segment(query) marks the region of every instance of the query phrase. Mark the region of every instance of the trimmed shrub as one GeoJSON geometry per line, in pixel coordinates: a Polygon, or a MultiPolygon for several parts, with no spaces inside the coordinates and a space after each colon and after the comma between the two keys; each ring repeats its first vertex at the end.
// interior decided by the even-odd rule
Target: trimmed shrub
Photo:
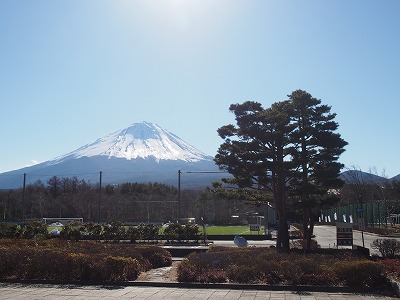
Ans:
{"type": "Polygon", "coordinates": [[[385,271],[392,277],[399,281],[400,279],[400,259],[385,259],[380,261],[380,262],[384,267],[385,271]]]}
{"type": "Polygon", "coordinates": [[[142,233],[141,229],[138,225],[138,227],[129,227],[126,232],[127,238],[131,241],[129,242],[135,243],[139,240],[142,239],[143,234],[142,233]]]}
{"type": "Polygon", "coordinates": [[[148,224],[143,226],[143,239],[148,241],[152,240],[153,241],[158,239],[159,235],[160,226],[153,224],[148,224]]]}
{"type": "Polygon", "coordinates": [[[15,224],[13,224],[1,222],[0,225],[0,238],[13,238],[17,237],[19,233],[18,226],[15,224]]]}
{"type": "Polygon", "coordinates": [[[91,266],[92,264],[92,260],[91,256],[86,254],[80,253],[68,253],[68,260],[70,267],[68,268],[69,272],[66,272],[67,275],[65,279],[74,280],[92,280],[93,278],[93,271],[91,266]]]}
{"type": "Polygon", "coordinates": [[[183,239],[184,239],[188,241],[191,240],[195,240],[193,241],[198,242],[199,238],[199,228],[197,224],[185,224],[183,230],[183,239]]]}
{"type": "Polygon", "coordinates": [[[178,223],[170,223],[164,230],[164,235],[166,238],[168,242],[179,241],[179,242],[182,241],[184,233],[184,230],[183,225],[182,225],[178,223]]]}
{"type": "Polygon", "coordinates": [[[81,230],[84,234],[89,236],[90,237],[94,237],[95,239],[99,239],[103,229],[101,225],[97,223],[89,222],[86,223],[82,225],[84,226],[81,226],[81,230]]]}
{"type": "Polygon", "coordinates": [[[199,275],[198,268],[191,263],[189,261],[185,259],[178,265],[177,272],[177,278],[179,282],[198,282],[198,277],[199,275]]]}
{"type": "Polygon", "coordinates": [[[117,281],[121,281],[136,280],[140,272],[140,267],[138,261],[135,259],[123,257],[117,257],[107,256],[99,263],[94,264],[95,268],[91,271],[96,274],[94,280],[117,281]]]}
{"type": "Polygon", "coordinates": [[[135,248],[141,253],[143,257],[149,261],[152,267],[153,268],[157,268],[169,266],[172,264],[172,257],[170,253],[166,250],[160,247],[157,247],[151,246],[149,247],[144,246],[135,248]]]}
{"type": "Polygon", "coordinates": [[[22,260],[19,251],[12,251],[4,249],[0,249],[0,278],[3,279],[15,277],[15,269],[18,268],[21,263],[22,260]]]}
{"type": "Polygon", "coordinates": [[[103,227],[103,235],[105,240],[112,241],[117,241],[124,237],[125,235],[125,228],[123,227],[121,222],[117,221],[111,221],[110,223],[103,227]]]}
{"type": "Polygon", "coordinates": [[[336,251],[333,255],[312,253],[313,254],[305,254],[298,251],[287,253],[278,253],[275,249],[255,248],[249,247],[245,248],[213,247],[207,252],[189,254],[178,269],[178,280],[182,282],[210,282],[214,280],[223,280],[225,274],[230,282],[299,285],[339,285],[383,288],[386,281],[384,269],[382,264],[353,256],[344,250],[343,255],[336,251]]]}
{"type": "Polygon", "coordinates": [[[81,230],[83,230],[83,229],[79,222],[74,222],[64,225],[62,230],[60,233],[60,238],[64,239],[68,239],[74,241],[79,241],[81,238],[81,230]]]}
{"type": "Polygon", "coordinates": [[[227,275],[229,279],[229,281],[240,283],[258,283],[263,281],[264,277],[264,272],[258,268],[253,267],[255,266],[234,265],[230,267],[229,267],[227,271],[227,275]]]}
{"type": "Polygon", "coordinates": [[[0,242],[0,278],[5,279],[36,279],[59,280],[97,280],[108,281],[135,280],[141,271],[146,271],[153,267],[168,266],[173,262],[170,253],[166,250],[160,247],[151,246],[141,247],[135,247],[131,245],[99,243],[100,242],[74,242],[67,240],[56,239],[46,240],[36,246],[33,240],[23,240],[19,239],[12,240],[2,239],[0,242]]]}
{"type": "Polygon", "coordinates": [[[395,239],[375,239],[371,245],[372,248],[378,250],[382,256],[382,257],[387,258],[393,258],[398,254],[400,253],[400,241],[399,241],[395,239]]]}
{"type": "Polygon", "coordinates": [[[198,281],[202,283],[225,283],[227,280],[228,279],[226,273],[222,270],[209,270],[204,272],[198,277],[198,281]]]}
{"type": "Polygon", "coordinates": [[[92,255],[57,252],[53,250],[39,250],[34,249],[30,250],[10,251],[0,251],[1,264],[0,273],[0,278],[5,279],[34,279],[57,280],[98,280],[111,281],[136,280],[140,271],[140,265],[136,259],[121,257],[116,257],[100,255],[92,255]]]}
{"type": "Polygon", "coordinates": [[[346,260],[344,261],[340,261],[335,263],[332,268],[339,280],[343,285],[350,286],[370,287],[374,287],[379,286],[383,284],[387,281],[382,264],[376,262],[365,260],[346,260]]]}
{"type": "Polygon", "coordinates": [[[48,234],[48,230],[47,229],[48,225],[42,222],[38,221],[25,221],[20,227],[20,233],[23,238],[30,239],[34,237],[35,235],[39,234],[43,234],[47,235],[48,234]]]}

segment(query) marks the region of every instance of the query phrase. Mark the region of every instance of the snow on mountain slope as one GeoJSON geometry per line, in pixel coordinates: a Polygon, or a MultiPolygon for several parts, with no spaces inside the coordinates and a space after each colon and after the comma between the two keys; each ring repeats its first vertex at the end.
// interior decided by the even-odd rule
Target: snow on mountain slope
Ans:
{"type": "Polygon", "coordinates": [[[75,176],[80,180],[85,180],[89,182],[97,182],[101,171],[103,184],[117,184],[127,182],[156,182],[168,184],[177,184],[178,170],[196,172],[200,173],[206,171],[206,173],[189,176],[185,182],[185,187],[204,187],[226,175],[215,173],[208,173],[209,171],[216,172],[218,168],[212,157],[203,153],[173,134],[152,123],[142,122],[133,124],[129,127],[107,135],[70,153],[42,163],[20,169],[7,172],[0,174],[0,189],[21,187],[23,180],[27,185],[38,181],[47,182],[52,176],[63,177],[71,177],[75,176]]]}
{"type": "Polygon", "coordinates": [[[115,132],[105,136],[72,152],[54,159],[48,162],[48,165],[57,164],[66,160],[84,157],[103,156],[110,158],[123,158],[129,160],[140,158],[146,159],[151,157],[157,161],[168,160],[178,160],[188,162],[196,162],[204,160],[212,160],[212,157],[201,152],[175,135],[155,124],[147,122],[133,123],[130,127],[115,132]]]}

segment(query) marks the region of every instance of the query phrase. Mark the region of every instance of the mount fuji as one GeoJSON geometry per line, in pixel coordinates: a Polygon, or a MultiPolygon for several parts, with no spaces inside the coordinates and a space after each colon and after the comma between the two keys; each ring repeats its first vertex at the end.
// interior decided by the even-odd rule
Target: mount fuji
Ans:
{"type": "Polygon", "coordinates": [[[79,179],[83,179],[93,184],[99,182],[101,177],[103,184],[115,184],[127,182],[156,182],[175,185],[178,183],[178,170],[182,170],[183,173],[190,172],[182,181],[183,187],[204,187],[217,180],[227,175],[216,173],[218,169],[212,157],[198,150],[172,133],[153,123],[145,122],[131,124],[128,128],[114,132],[98,139],[92,143],[83,146],[74,151],[45,162],[32,166],[0,174],[0,188],[20,188],[23,183],[23,174],[26,174],[26,185],[39,181],[46,183],[48,179],[54,176],[61,177],[71,177],[75,176],[79,179]]]}

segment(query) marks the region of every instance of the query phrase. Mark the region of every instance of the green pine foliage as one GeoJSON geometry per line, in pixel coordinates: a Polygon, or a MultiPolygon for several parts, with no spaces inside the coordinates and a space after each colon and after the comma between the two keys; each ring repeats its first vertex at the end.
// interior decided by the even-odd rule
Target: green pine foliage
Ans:
{"type": "Polygon", "coordinates": [[[344,148],[347,144],[336,131],[338,127],[330,106],[322,104],[321,100],[315,98],[305,91],[296,90],[284,101],[273,103],[269,108],[264,108],[259,102],[247,101],[241,104],[232,104],[229,109],[235,116],[236,125],[228,124],[218,129],[218,134],[224,141],[220,146],[214,160],[220,168],[232,174],[233,178],[227,179],[213,185],[215,193],[220,196],[230,198],[240,196],[245,200],[252,201],[256,204],[268,202],[273,202],[279,217],[277,244],[278,249],[289,250],[289,237],[287,228],[288,214],[288,209],[303,211],[303,232],[306,248],[309,249],[313,229],[314,215],[316,210],[340,200],[331,190],[341,188],[343,183],[339,177],[342,164],[338,162],[339,156],[344,152],[344,148]],[[233,185],[238,188],[232,190],[233,185]]]}

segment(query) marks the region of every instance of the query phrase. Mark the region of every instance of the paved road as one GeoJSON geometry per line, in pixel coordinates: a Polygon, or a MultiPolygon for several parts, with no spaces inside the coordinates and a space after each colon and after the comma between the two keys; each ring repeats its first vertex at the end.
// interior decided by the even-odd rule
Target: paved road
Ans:
{"type": "Polygon", "coordinates": [[[42,299],[73,300],[118,299],[125,300],[130,299],[139,300],[143,299],[182,300],[202,299],[217,300],[250,300],[255,299],[294,300],[299,299],[318,300],[341,299],[347,300],[376,299],[386,300],[395,298],[372,295],[341,293],[309,292],[277,291],[243,290],[215,289],[196,289],[178,288],[156,287],[114,287],[82,286],[33,285],[15,284],[5,284],[0,283],[0,300],[37,300],[42,299]]]}
{"type": "MultiPolygon", "coordinates": [[[[317,225],[314,229],[315,238],[322,248],[332,248],[336,247],[336,227],[327,225],[317,225]]],[[[364,232],[364,246],[370,249],[370,255],[376,254],[380,254],[376,250],[371,248],[371,245],[374,240],[384,238],[389,238],[387,237],[380,236],[376,234],[368,233],[364,232]]],[[[363,246],[362,235],[361,231],[353,230],[353,244],[356,245],[363,246]]],[[[396,238],[399,241],[400,239],[396,238]]]]}
{"type": "MultiPolygon", "coordinates": [[[[314,229],[315,238],[319,245],[323,248],[336,248],[336,227],[327,225],[317,225],[314,229]]],[[[376,234],[368,233],[364,233],[364,243],[365,247],[370,249],[370,255],[377,254],[379,253],[376,250],[371,248],[371,245],[373,241],[379,238],[386,238],[388,237],[383,237],[376,234]]],[[[248,241],[249,246],[253,246],[266,247],[277,244],[275,240],[268,240],[266,241],[248,241]]],[[[361,231],[356,231],[356,229],[353,233],[353,244],[356,245],[363,246],[362,237],[361,231]]],[[[227,246],[237,246],[231,241],[214,241],[214,245],[227,246]]],[[[399,238],[396,239],[400,240],[399,238]]]]}

